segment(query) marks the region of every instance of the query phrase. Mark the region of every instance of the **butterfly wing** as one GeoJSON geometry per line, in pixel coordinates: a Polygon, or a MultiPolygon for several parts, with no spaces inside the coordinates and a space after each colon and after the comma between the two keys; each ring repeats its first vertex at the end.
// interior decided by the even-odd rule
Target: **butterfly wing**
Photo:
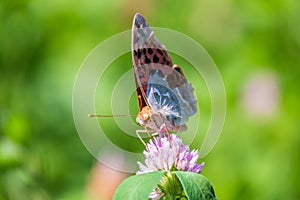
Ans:
{"type": "Polygon", "coordinates": [[[145,20],[140,14],[136,14],[134,18],[132,30],[132,58],[134,70],[135,80],[137,87],[137,93],[139,102],[140,110],[147,105],[153,110],[163,114],[167,119],[170,126],[180,126],[185,124],[189,117],[196,113],[197,109],[192,86],[187,81],[183,74],[182,70],[176,65],[173,66],[172,61],[165,48],[155,37],[151,28],[147,25],[145,20]]]}
{"type": "Polygon", "coordinates": [[[164,46],[160,44],[158,40],[154,37],[153,32],[147,24],[144,18],[140,14],[136,14],[134,18],[132,30],[132,59],[134,70],[135,80],[137,88],[137,94],[141,111],[144,106],[148,105],[146,95],[149,81],[150,73],[157,69],[163,74],[170,74],[171,72],[172,62],[164,46]]]}

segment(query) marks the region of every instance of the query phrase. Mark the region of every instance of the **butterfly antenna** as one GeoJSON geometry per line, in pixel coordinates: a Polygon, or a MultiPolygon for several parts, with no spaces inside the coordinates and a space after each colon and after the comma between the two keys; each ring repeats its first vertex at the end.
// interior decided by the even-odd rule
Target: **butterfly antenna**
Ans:
{"type": "Polygon", "coordinates": [[[125,114],[111,115],[103,115],[93,114],[90,114],[87,116],[92,118],[93,117],[102,118],[106,118],[121,117],[135,116],[137,115],[129,114],[125,114]]]}

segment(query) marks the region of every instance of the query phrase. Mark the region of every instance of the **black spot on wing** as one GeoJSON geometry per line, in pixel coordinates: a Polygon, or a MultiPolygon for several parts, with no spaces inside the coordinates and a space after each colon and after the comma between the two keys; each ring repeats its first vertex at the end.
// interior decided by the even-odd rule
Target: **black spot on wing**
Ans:
{"type": "Polygon", "coordinates": [[[150,48],[148,48],[148,52],[150,56],[151,55],[153,54],[153,50],[150,48]]]}
{"type": "Polygon", "coordinates": [[[142,58],[141,57],[141,51],[142,50],[138,49],[137,54],[138,59],[142,58]]]}
{"type": "Polygon", "coordinates": [[[159,59],[157,55],[154,55],[153,57],[153,61],[154,63],[158,63],[159,61],[159,59]]]}
{"type": "Polygon", "coordinates": [[[147,56],[146,54],[145,56],[145,62],[146,64],[150,64],[151,62],[151,61],[147,56]]]}
{"type": "Polygon", "coordinates": [[[166,57],[163,57],[163,63],[166,63],[167,61],[166,57]]]}
{"type": "Polygon", "coordinates": [[[163,52],[159,49],[157,49],[157,52],[161,55],[163,55],[163,52]]]}

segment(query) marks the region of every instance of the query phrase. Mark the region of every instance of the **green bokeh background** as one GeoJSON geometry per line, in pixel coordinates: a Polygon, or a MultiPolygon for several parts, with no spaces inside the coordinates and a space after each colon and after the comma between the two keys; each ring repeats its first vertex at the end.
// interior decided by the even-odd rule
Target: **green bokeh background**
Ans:
{"type": "MultiPolygon", "coordinates": [[[[217,65],[223,78],[227,95],[227,115],[223,132],[217,144],[211,153],[203,159],[206,163],[203,173],[213,183],[218,199],[300,199],[300,189],[299,185],[300,169],[299,149],[300,145],[299,89],[300,81],[300,1],[292,0],[258,1],[206,0],[181,2],[168,0],[162,1],[129,1],[84,1],[80,0],[46,1],[38,0],[16,1],[2,0],[0,4],[0,168],[0,199],[83,199],[86,183],[92,167],[96,161],[83,146],[77,134],[72,117],[72,89],[76,74],[83,60],[94,47],[107,38],[117,33],[131,28],[132,18],[136,12],[141,12],[152,26],[168,28],[179,31],[193,38],[207,50],[217,65]],[[263,73],[270,72],[274,75],[279,93],[275,111],[269,116],[250,115],[243,103],[243,94],[247,80],[257,73],[263,73]]],[[[120,75],[131,68],[130,55],[125,55],[113,64],[120,65],[119,70],[111,69],[115,75],[120,75]]],[[[205,97],[197,94],[204,122],[210,109],[203,106],[210,103],[209,96],[205,97]]],[[[127,145],[129,150],[142,151],[140,142],[119,140],[127,145]],[[140,149],[134,150],[135,143],[140,149]]],[[[198,87],[191,70],[182,66],[190,82],[198,87]]],[[[138,112],[136,100],[132,100],[132,113],[138,112]]],[[[106,128],[111,128],[111,134],[118,131],[112,124],[106,123],[106,128]]],[[[183,63],[174,56],[174,63],[183,63]]],[[[104,83],[111,87],[110,78],[104,83]]],[[[112,138],[118,143],[118,138],[112,134],[112,138]]]]}

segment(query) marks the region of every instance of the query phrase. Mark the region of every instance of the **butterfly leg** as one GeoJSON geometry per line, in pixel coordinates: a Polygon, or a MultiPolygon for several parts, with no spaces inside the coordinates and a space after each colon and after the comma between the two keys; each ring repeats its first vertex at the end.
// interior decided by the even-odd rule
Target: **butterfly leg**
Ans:
{"type": "Polygon", "coordinates": [[[164,124],[160,127],[159,136],[160,137],[164,136],[162,135],[167,135],[168,139],[170,142],[170,144],[172,144],[172,140],[171,139],[170,134],[166,125],[167,124],[164,124]]]}
{"type": "Polygon", "coordinates": [[[146,144],[140,135],[140,133],[147,133],[148,137],[152,139],[153,135],[150,135],[151,132],[155,132],[152,130],[144,129],[146,130],[136,130],[136,133],[141,142],[146,146],[146,144]]]}
{"type": "Polygon", "coordinates": [[[145,130],[136,130],[136,134],[140,140],[144,145],[145,147],[146,145],[146,143],[145,143],[140,135],[140,133],[144,133],[147,131],[145,130]]]}
{"type": "Polygon", "coordinates": [[[170,135],[168,130],[166,124],[164,124],[160,127],[160,131],[158,133],[160,138],[165,135],[167,135],[169,140],[170,140],[170,135]]]}

